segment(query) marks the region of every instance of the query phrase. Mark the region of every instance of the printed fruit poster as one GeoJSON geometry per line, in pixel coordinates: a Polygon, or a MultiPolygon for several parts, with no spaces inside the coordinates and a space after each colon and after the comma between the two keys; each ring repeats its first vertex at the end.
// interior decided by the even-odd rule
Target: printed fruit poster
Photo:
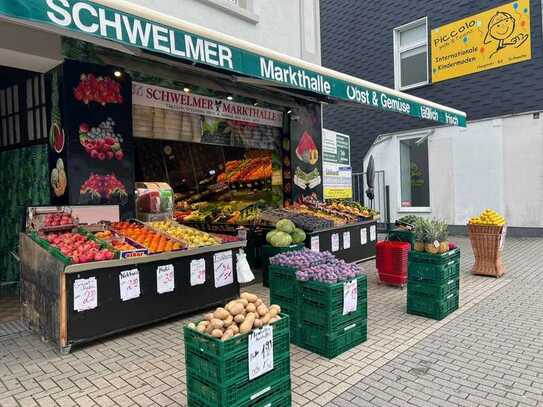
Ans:
{"type": "Polygon", "coordinates": [[[531,59],[531,29],[530,6],[529,0],[519,0],[486,11],[440,27],[434,28],[431,33],[432,82],[437,82],[529,60],[531,59]]]}
{"type": "Polygon", "coordinates": [[[131,78],[123,71],[114,67],[108,67],[71,61],[66,61],[63,68],[64,82],[64,130],[67,142],[67,170],[69,189],[69,203],[86,205],[119,204],[122,217],[132,216],[134,209],[134,151],[132,135],[132,89],[131,78]]]}

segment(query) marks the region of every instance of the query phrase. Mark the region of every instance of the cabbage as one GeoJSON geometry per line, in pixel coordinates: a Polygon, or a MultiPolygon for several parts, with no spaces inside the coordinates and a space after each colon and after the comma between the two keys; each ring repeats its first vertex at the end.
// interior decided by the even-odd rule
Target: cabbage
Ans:
{"type": "Polygon", "coordinates": [[[291,245],[292,241],[292,237],[288,234],[284,232],[280,231],[277,231],[272,237],[270,242],[273,247],[287,247],[291,245]]]}
{"type": "Polygon", "coordinates": [[[269,232],[266,235],[266,241],[270,244],[271,244],[271,240],[274,235],[278,232],[277,230],[273,230],[269,232]]]}
{"type": "Polygon", "coordinates": [[[295,227],[294,223],[290,220],[286,219],[283,219],[278,221],[276,225],[276,229],[282,232],[284,232],[288,234],[292,233],[294,231],[295,227]]]}
{"type": "Polygon", "coordinates": [[[302,243],[306,240],[306,236],[305,232],[301,229],[297,228],[296,227],[292,233],[291,232],[292,242],[293,244],[297,244],[302,243]]]}

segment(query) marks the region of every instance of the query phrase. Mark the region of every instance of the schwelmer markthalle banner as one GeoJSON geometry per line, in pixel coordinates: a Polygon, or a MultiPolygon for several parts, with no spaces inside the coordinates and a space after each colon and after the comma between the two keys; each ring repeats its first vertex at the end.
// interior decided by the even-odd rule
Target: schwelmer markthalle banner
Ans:
{"type": "Polygon", "coordinates": [[[432,82],[438,82],[511,64],[522,62],[531,59],[531,35],[530,4],[529,0],[519,0],[449,24],[433,29],[431,34],[432,48],[432,82]]]}

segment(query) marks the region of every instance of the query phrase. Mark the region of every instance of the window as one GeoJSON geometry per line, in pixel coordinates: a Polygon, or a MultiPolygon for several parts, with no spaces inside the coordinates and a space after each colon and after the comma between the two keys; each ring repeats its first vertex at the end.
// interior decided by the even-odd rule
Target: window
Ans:
{"type": "Polygon", "coordinates": [[[395,74],[395,85],[396,89],[404,90],[425,85],[429,83],[428,74],[428,42],[427,19],[426,17],[405,25],[394,30],[394,52],[395,74]]]}
{"type": "Polygon", "coordinates": [[[211,6],[252,23],[256,25],[259,21],[258,15],[255,14],[253,10],[254,10],[253,0],[201,0],[211,6]]]}
{"type": "Polygon", "coordinates": [[[429,178],[428,141],[427,136],[405,139],[400,139],[400,171],[401,193],[401,208],[430,208],[429,178]]]}

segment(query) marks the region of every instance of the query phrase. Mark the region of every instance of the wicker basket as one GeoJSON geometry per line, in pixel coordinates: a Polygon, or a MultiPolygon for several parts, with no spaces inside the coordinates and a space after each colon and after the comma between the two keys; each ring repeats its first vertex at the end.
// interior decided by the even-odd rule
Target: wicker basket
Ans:
{"type": "Polygon", "coordinates": [[[469,235],[475,258],[475,263],[472,270],[472,274],[498,277],[500,277],[506,272],[502,260],[502,252],[507,230],[506,226],[469,225],[468,225],[469,235]]]}

